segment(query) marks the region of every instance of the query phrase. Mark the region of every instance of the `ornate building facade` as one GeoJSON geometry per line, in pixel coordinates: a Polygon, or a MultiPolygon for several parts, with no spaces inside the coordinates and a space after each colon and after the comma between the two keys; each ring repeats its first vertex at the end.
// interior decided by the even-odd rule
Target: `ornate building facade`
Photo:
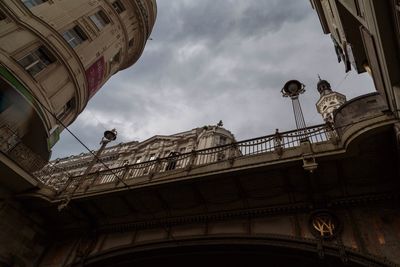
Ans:
{"type": "Polygon", "coordinates": [[[318,14],[324,33],[331,36],[339,62],[343,61],[346,72],[353,68],[359,73],[366,71],[370,73],[374,81],[376,89],[387,103],[389,110],[399,118],[400,114],[400,21],[400,5],[399,1],[391,0],[382,0],[378,1],[370,0],[310,0],[312,6],[318,14]]]}
{"type": "Polygon", "coordinates": [[[156,0],[70,0],[66,1],[44,0],[5,0],[0,2],[0,133],[2,144],[8,144],[1,147],[3,152],[8,153],[20,142],[24,145],[25,152],[30,151],[45,161],[49,158],[51,148],[57,141],[64,126],[71,124],[83,110],[90,99],[113,74],[134,64],[142,53],[154,25],[157,12],[156,0]]]}
{"type": "MultiPolygon", "coordinates": [[[[178,155],[189,154],[193,151],[199,151],[213,147],[227,145],[235,142],[234,135],[229,131],[217,125],[206,126],[171,135],[157,135],[141,142],[135,141],[124,143],[105,148],[94,165],[90,167],[90,172],[94,173],[134,164],[149,164],[149,167],[133,171],[132,175],[136,177],[146,175],[152,172],[154,167],[151,163],[158,159],[163,158],[171,158],[161,166],[163,170],[170,170],[184,167],[188,162],[184,160],[175,160],[178,155]],[[106,163],[106,167],[103,163],[106,163]]],[[[96,159],[92,153],[84,153],[60,159],[49,162],[49,164],[37,174],[43,181],[46,185],[57,187],[57,183],[62,183],[70,177],[83,175],[91,162],[96,159]],[[52,168],[52,166],[57,166],[57,168],[52,168]]],[[[197,160],[204,163],[227,159],[229,155],[225,151],[214,158],[202,159],[202,156],[198,156],[197,160]]],[[[99,183],[107,183],[111,181],[108,176],[101,179],[99,183]]]]}

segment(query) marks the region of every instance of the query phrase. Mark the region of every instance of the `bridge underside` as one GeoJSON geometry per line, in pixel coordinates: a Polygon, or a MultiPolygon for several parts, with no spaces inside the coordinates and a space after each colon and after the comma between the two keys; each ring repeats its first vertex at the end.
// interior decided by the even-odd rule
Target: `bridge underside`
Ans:
{"type": "Polygon", "coordinates": [[[268,266],[344,266],[344,262],[350,266],[394,266],[392,262],[400,263],[399,253],[400,219],[399,203],[400,181],[398,177],[398,157],[393,128],[385,127],[354,141],[346,153],[317,158],[318,168],[313,174],[303,170],[301,160],[291,161],[271,167],[262,167],[196,178],[158,182],[153,180],[130,190],[110,191],[88,197],[73,199],[62,213],[57,211],[57,202],[51,203],[25,195],[20,198],[24,205],[44,219],[44,226],[50,233],[50,244],[38,266],[116,266],[152,266],[158,264],[177,266],[247,266],[261,263],[268,266]],[[338,222],[333,230],[337,231],[331,239],[322,241],[317,232],[325,229],[313,226],[311,219],[314,213],[321,210],[327,211],[337,217],[338,222]]]}
{"type": "Polygon", "coordinates": [[[112,266],[116,267],[141,266],[197,266],[201,267],[208,266],[256,266],[261,264],[265,266],[294,267],[331,266],[370,266],[377,265],[377,263],[366,259],[355,259],[343,261],[340,257],[339,253],[320,257],[312,251],[309,251],[287,247],[276,247],[265,244],[260,239],[257,246],[253,243],[242,244],[237,240],[222,240],[218,242],[214,242],[206,241],[203,245],[198,241],[194,244],[188,245],[181,241],[176,241],[163,248],[161,247],[149,250],[138,251],[127,249],[92,259],[86,260],[86,266],[112,266]]]}

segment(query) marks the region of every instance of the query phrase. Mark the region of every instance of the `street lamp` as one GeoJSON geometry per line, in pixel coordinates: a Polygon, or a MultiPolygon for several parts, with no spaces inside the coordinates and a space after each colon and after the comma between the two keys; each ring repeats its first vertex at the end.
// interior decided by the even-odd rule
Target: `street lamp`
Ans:
{"type": "MultiPolygon", "coordinates": [[[[111,130],[106,130],[100,142],[101,146],[99,150],[94,155],[93,159],[89,162],[88,166],[84,172],[84,174],[80,176],[80,178],[73,190],[64,200],[58,207],[59,212],[60,211],[66,207],[69,203],[72,197],[75,192],[81,185],[85,180],[86,177],[90,172],[93,167],[99,158],[108,143],[112,141],[116,140],[117,134],[116,128],[111,130]]],[[[86,190],[88,187],[84,189],[86,190]]]]}
{"type": "Polygon", "coordinates": [[[106,130],[104,133],[104,137],[102,139],[101,144],[105,142],[108,143],[108,142],[116,140],[117,134],[117,133],[116,129],[112,129],[110,132],[110,130],[106,130]]]}
{"type": "Polygon", "coordinates": [[[300,141],[306,140],[305,131],[306,125],[301,107],[299,99],[299,95],[304,93],[305,91],[305,85],[300,82],[297,80],[290,80],[285,84],[281,91],[283,97],[290,97],[292,101],[292,105],[297,129],[305,135],[300,139],[302,140],[300,141]]]}
{"type": "Polygon", "coordinates": [[[111,130],[107,130],[104,132],[104,136],[102,138],[100,142],[101,146],[99,150],[96,153],[94,157],[90,163],[82,176],[84,180],[85,177],[91,170],[94,165],[100,157],[100,156],[108,143],[112,141],[116,140],[117,134],[116,128],[111,130]]]}

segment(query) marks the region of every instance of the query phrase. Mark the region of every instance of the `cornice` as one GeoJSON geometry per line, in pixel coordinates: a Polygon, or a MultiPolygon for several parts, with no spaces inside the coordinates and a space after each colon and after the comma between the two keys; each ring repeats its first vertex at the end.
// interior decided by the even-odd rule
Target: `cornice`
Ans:
{"type": "MultiPolygon", "coordinates": [[[[268,217],[266,216],[287,215],[285,216],[301,213],[310,213],[317,208],[310,202],[300,202],[286,205],[249,209],[234,210],[221,212],[207,213],[188,216],[171,217],[163,218],[144,219],[140,221],[134,221],[123,223],[119,223],[99,226],[96,231],[100,233],[117,232],[126,232],[134,230],[159,228],[191,224],[199,224],[222,221],[246,219],[268,217]]],[[[367,195],[363,196],[346,198],[329,201],[327,204],[327,208],[340,209],[350,207],[360,207],[365,206],[368,204],[377,204],[388,201],[392,202],[400,199],[400,193],[395,193],[393,194],[367,195]]]]}

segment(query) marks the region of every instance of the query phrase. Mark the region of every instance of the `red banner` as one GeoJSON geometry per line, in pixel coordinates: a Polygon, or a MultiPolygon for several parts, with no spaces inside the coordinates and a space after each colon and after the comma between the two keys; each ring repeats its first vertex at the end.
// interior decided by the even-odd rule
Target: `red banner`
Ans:
{"type": "Polygon", "coordinates": [[[88,87],[89,97],[90,98],[96,93],[102,83],[105,71],[105,64],[104,57],[101,57],[86,70],[86,78],[88,83],[88,87]]]}

